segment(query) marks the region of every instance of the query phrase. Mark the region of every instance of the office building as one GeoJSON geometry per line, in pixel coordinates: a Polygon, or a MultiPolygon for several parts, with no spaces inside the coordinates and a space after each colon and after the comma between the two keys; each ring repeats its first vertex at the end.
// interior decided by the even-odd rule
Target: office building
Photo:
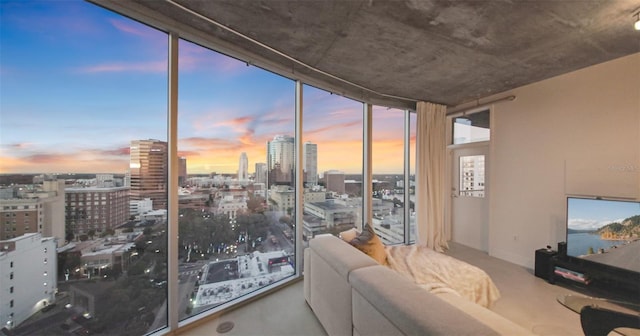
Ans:
{"type": "Polygon", "coordinates": [[[248,158],[246,153],[242,152],[239,159],[238,177],[238,181],[246,181],[249,179],[248,174],[248,158]]]}
{"type": "Polygon", "coordinates": [[[153,202],[154,209],[167,209],[167,182],[168,178],[167,145],[164,141],[150,139],[148,140],[132,140],[130,147],[130,200],[135,201],[150,198],[153,202]]]}
{"type": "Polygon", "coordinates": [[[44,237],[39,233],[29,233],[15,238],[0,241],[0,325],[9,329],[18,325],[40,310],[48,305],[55,303],[55,297],[57,285],[57,259],[55,238],[49,237],[44,237]]]}
{"type": "Polygon", "coordinates": [[[129,187],[121,187],[103,188],[93,187],[79,188],[74,187],[65,189],[65,199],[66,219],[68,227],[67,230],[77,236],[90,233],[98,234],[110,229],[114,229],[127,221],[130,215],[129,192],[129,187]]]}
{"type": "Polygon", "coordinates": [[[188,174],[187,173],[187,161],[186,157],[179,157],[178,162],[178,184],[179,186],[183,186],[186,182],[188,174]]]}
{"type": "Polygon", "coordinates": [[[151,199],[147,198],[146,199],[133,201],[131,199],[129,202],[129,215],[134,217],[144,213],[149,212],[153,210],[153,202],[151,199]]]}
{"type": "Polygon", "coordinates": [[[290,185],[292,182],[293,172],[295,165],[295,147],[294,138],[286,135],[276,135],[273,140],[267,142],[267,158],[268,180],[268,185],[279,184],[286,184],[290,185]]]}
{"type": "Polygon", "coordinates": [[[339,194],[345,194],[345,175],[343,172],[335,170],[331,170],[324,173],[324,180],[326,189],[329,191],[335,192],[339,194]]]}
{"type": "Polygon", "coordinates": [[[27,188],[9,199],[0,199],[0,239],[12,239],[28,233],[39,233],[44,237],[54,237],[60,246],[64,244],[65,240],[64,185],[64,180],[57,180],[47,179],[42,181],[42,184],[27,188]]]}
{"type": "Polygon", "coordinates": [[[266,163],[256,163],[255,166],[255,171],[254,182],[257,183],[261,183],[266,185],[267,181],[267,167],[266,163]]]}
{"type": "Polygon", "coordinates": [[[318,183],[317,158],[317,144],[309,142],[305,142],[303,148],[304,154],[303,158],[304,176],[304,181],[306,185],[310,186],[319,184],[318,183]]]}

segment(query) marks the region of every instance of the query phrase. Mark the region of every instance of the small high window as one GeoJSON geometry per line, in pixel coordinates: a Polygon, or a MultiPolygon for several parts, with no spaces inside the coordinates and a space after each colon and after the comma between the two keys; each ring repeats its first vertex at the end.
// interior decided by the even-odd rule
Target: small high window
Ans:
{"type": "Polygon", "coordinates": [[[490,111],[489,109],[478,112],[453,118],[453,144],[462,144],[485,141],[490,141],[490,111]]]}

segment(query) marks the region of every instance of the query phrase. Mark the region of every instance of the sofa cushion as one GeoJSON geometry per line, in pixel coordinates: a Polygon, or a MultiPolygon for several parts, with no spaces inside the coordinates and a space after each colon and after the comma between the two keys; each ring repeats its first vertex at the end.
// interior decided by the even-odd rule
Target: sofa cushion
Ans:
{"type": "MultiPolygon", "coordinates": [[[[372,305],[368,309],[373,308],[405,335],[499,335],[495,331],[469,315],[414,284],[399,274],[383,266],[379,265],[357,269],[351,272],[349,278],[354,294],[351,301],[357,301],[357,305],[361,306],[372,305]]],[[[365,313],[367,309],[357,309],[353,308],[353,321],[354,327],[360,334],[380,334],[379,330],[380,326],[368,327],[368,319],[373,315],[365,313]]]]}

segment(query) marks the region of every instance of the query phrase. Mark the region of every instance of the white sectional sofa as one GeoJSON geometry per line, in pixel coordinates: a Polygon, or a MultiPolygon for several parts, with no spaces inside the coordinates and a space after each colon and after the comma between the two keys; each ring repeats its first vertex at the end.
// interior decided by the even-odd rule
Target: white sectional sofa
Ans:
{"type": "Polygon", "coordinates": [[[507,335],[532,335],[531,332],[484,307],[451,293],[433,294],[428,292],[403,276],[388,268],[379,264],[368,256],[337,237],[327,235],[313,238],[304,254],[304,297],[329,335],[507,335]]]}

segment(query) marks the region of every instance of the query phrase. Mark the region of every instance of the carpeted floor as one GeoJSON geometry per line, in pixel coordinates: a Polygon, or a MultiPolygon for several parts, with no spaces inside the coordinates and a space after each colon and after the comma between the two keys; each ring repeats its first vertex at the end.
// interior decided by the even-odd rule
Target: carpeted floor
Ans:
{"type": "Polygon", "coordinates": [[[534,276],[532,270],[489,256],[485,253],[459,244],[450,243],[450,248],[447,254],[483,269],[492,279],[501,292],[501,298],[490,309],[541,336],[554,335],[583,335],[578,314],[559,304],[556,299],[559,295],[574,294],[578,293],[561,286],[549,284],[544,280],[534,276]]]}

